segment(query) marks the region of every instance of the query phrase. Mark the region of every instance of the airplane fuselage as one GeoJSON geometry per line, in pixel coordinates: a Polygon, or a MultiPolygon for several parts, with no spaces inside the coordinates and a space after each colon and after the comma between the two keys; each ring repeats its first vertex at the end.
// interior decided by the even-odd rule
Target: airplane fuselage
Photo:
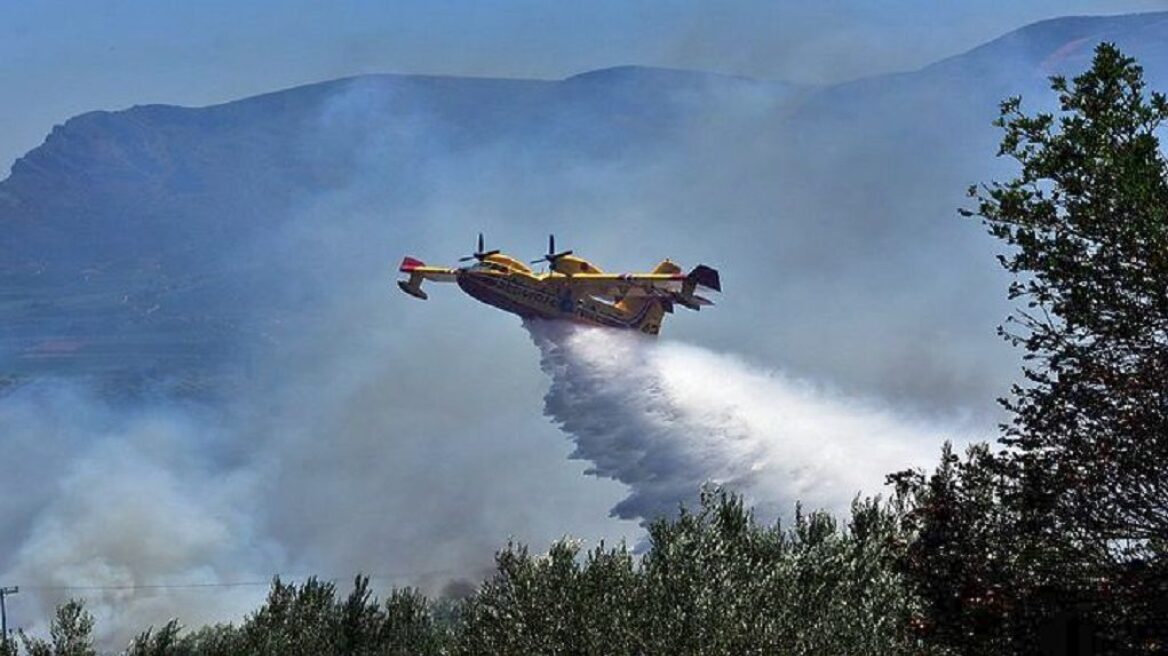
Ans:
{"type": "Polygon", "coordinates": [[[505,272],[464,269],[458,271],[456,279],[458,286],[469,295],[482,302],[526,318],[568,320],[608,327],[634,329],[650,334],[658,334],[663,310],[659,302],[647,302],[631,311],[589,296],[575,297],[567,281],[571,277],[552,274],[552,281],[521,272],[505,272]],[[565,284],[556,284],[556,278],[562,278],[565,284]]]}

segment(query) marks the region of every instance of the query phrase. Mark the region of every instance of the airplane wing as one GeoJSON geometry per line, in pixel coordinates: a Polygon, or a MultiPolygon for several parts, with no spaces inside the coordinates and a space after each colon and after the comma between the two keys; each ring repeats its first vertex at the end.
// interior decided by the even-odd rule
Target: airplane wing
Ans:
{"type": "Polygon", "coordinates": [[[582,293],[596,296],[614,298],[668,295],[672,292],[680,292],[684,284],[685,276],[680,274],[624,274],[603,273],[599,274],[574,274],[560,282],[582,293]]]}
{"type": "Polygon", "coordinates": [[[713,305],[712,301],[694,293],[698,286],[721,292],[719,273],[706,265],[700,265],[688,274],[652,273],[617,274],[606,273],[594,274],[573,274],[564,283],[583,293],[615,299],[630,297],[655,297],[674,302],[695,310],[704,305],[713,305]]]}
{"type": "Polygon", "coordinates": [[[424,300],[428,298],[427,294],[421,290],[421,280],[431,280],[437,282],[455,282],[457,270],[452,268],[426,266],[422,261],[406,256],[399,267],[400,272],[409,274],[409,280],[397,280],[399,288],[411,296],[424,300]]]}

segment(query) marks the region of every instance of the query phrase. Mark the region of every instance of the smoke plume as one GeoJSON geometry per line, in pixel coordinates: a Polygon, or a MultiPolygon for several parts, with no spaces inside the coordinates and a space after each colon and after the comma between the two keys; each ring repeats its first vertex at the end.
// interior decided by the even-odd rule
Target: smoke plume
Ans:
{"type": "Polygon", "coordinates": [[[69,598],[85,598],[96,619],[101,637],[121,646],[132,631],[176,616],[193,625],[241,615],[261,599],[267,577],[280,569],[279,545],[258,531],[254,471],[215,461],[212,445],[222,434],[221,427],[197,410],[164,404],[122,409],[96,399],[79,384],[45,381],[17,391],[0,403],[0,429],[5,445],[21,456],[3,493],[7,511],[0,513],[0,546],[6,557],[0,561],[0,572],[6,581],[21,585],[20,594],[8,602],[12,625],[41,634],[55,604],[69,598]]]}

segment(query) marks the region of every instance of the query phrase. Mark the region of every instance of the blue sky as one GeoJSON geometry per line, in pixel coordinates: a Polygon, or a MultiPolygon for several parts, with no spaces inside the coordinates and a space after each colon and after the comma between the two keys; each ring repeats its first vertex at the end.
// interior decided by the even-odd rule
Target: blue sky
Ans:
{"type": "Polygon", "coordinates": [[[0,106],[0,170],[43,139],[52,126],[84,111],[155,102],[204,105],[319,80],[371,72],[391,72],[553,78],[613,65],[634,64],[700,69],[765,78],[822,83],[917,67],[962,51],[1029,22],[1062,15],[1120,13],[1168,9],[1168,0],[1044,0],[947,3],[930,0],[894,0],[878,3],[861,0],[723,0],[719,2],[596,0],[586,3],[538,2],[531,0],[412,0],[396,2],[281,1],[166,3],[137,0],[48,0],[32,2],[0,1],[0,85],[7,101],[0,106]]]}

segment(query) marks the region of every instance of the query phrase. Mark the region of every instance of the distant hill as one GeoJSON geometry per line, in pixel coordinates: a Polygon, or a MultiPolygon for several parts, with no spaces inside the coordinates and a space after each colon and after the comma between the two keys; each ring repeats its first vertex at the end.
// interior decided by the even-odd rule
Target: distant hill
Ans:
{"type": "Polygon", "coordinates": [[[644,154],[657,147],[692,93],[738,85],[781,87],[687,72],[628,67],[589,73],[558,82],[377,75],[326,82],[200,109],[157,105],[83,114],[55,128],[43,144],[15,162],[10,176],[0,184],[0,228],[5,232],[0,261],[9,367],[19,371],[106,372],[128,369],[175,370],[216,366],[233,357],[239,341],[253,339],[281,314],[279,306],[257,306],[257,287],[296,266],[258,271],[244,254],[274,236],[294,208],[323,193],[346,188],[355,177],[367,175],[364,148],[377,139],[378,174],[408,197],[421,164],[500,142],[528,142],[555,149],[572,162],[616,158],[633,148],[644,154]]]}
{"type": "Polygon", "coordinates": [[[27,376],[44,373],[165,377],[242,367],[251,348],[276,343],[312,308],[341,292],[343,275],[384,275],[407,249],[447,252],[483,228],[530,237],[533,252],[549,227],[570,231],[572,241],[646,262],[678,251],[686,260],[714,257],[728,283],[724,306],[703,317],[712,342],[776,358],[797,370],[905,396],[955,398],[998,388],[1011,365],[997,358],[991,325],[1002,316],[1000,281],[976,227],[953,218],[965,186],[1001,171],[992,158],[997,135],[990,125],[1002,97],[1020,93],[1036,107],[1049,106],[1045,76],[1085,68],[1095,42],[1112,39],[1144,63],[1154,87],[1168,82],[1168,13],[1097,18],[1064,18],[1035,24],[920,70],[815,89],[688,71],[621,66],[554,81],[375,75],[324,82],[203,108],[152,105],[84,114],[54,128],[43,144],[16,161],[0,188],[0,374],[27,376]],[[888,385],[889,372],[905,367],[918,373],[888,385]],[[874,339],[882,346],[865,352],[859,346],[874,339]]]}

